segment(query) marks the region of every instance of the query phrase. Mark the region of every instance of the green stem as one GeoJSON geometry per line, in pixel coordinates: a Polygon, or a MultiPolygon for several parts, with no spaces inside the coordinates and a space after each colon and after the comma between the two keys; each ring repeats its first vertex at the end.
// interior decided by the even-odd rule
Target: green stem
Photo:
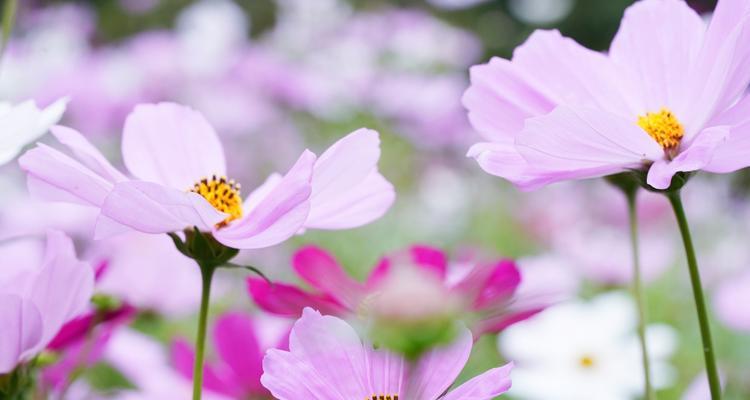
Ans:
{"type": "Polygon", "coordinates": [[[0,44],[0,60],[4,52],[5,48],[10,38],[11,33],[15,22],[15,17],[17,9],[17,0],[6,0],[3,8],[2,23],[2,36],[0,44]]]}
{"type": "Polygon", "coordinates": [[[200,265],[202,280],[202,288],[200,312],[198,324],[198,332],[196,340],[196,353],[194,362],[193,383],[193,400],[200,400],[202,393],[203,370],[208,313],[212,277],[215,270],[215,266],[200,265]]]}
{"type": "Polygon", "coordinates": [[[669,191],[666,195],[671,204],[680,229],[686,254],[690,276],[700,329],[703,347],[704,359],[707,372],[712,400],[721,400],[721,385],[716,363],[708,316],[696,257],[687,220],[679,191],[669,191]]]}
{"type": "Polygon", "coordinates": [[[646,337],[646,325],[645,296],[642,282],[638,236],[638,224],[636,200],[637,194],[637,188],[633,190],[624,190],[627,199],[629,223],[630,236],[632,252],[633,270],[633,290],[636,301],[638,314],[638,324],[637,331],[640,343],[644,377],[644,396],[645,400],[651,400],[656,398],[651,382],[650,362],[647,342],[646,337]]]}

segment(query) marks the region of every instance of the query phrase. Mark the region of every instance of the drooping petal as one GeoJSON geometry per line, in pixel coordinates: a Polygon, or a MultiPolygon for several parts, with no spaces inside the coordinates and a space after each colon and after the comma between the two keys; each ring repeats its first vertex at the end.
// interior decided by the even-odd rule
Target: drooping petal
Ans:
{"type": "Polygon", "coordinates": [[[556,181],[567,179],[580,179],[604,176],[633,168],[640,168],[645,161],[662,159],[664,150],[652,138],[632,121],[595,109],[560,106],[548,115],[528,120],[525,128],[516,141],[518,151],[534,169],[534,173],[544,176],[556,181]]]}
{"type": "Polygon", "coordinates": [[[687,172],[699,170],[707,166],[711,161],[714,156],[715,149],[721,146],[726,140],[729,135],[729,128],[725,126],[719,126],[706,129],[700,133],[690,145],[671,161],[661,160],[657,161],[650,167],[647,178],[647,183],[657,189],[665,189],[669,187],[673,176],[678,172],[687,172]]]}
{"type": "Polygon", "coordinates": [[[634,87],[638,94],[636,116],[651,111],[657,111],[663,107],[670,107],[680,116],[685,110],[682,104],[686,97],[684,91],[687,86],[689,66],[693,64],[700,50],[706,26],[701,17],[683,1],[675,0],[652,0],[637,2],[626,10],[619,29],[612,43],[609,54],[611,59],[620,67],[623,74],[621,78],[634,87]]]}
{"type": "Polygon", "coordinates": [[[20,157],[19,162],[22,169],[27,172],[29,190],[34,196],[53,201],[65,201],[89,206],[100,207],[107,195],[112,189],[113,183],[104,178],[74,159],[44,144],[40,144],[35,148],[30,150],[20,157]]]}
{"type": "Polygon", "coordinates": [[[238,313],[228,313],[223,315],[215,322],[214,331],[214,340],[217,352],[225,363],[231,368],[231,372],[237,377],[236,382],[245,387],[248,391],[260,389],[260,378],[262,374],[262,361],[263,355],[255,331],[252,320],[244,314],[238,313]]]}
{"type": "Polygon", "coordinates": [[[488,173],[505,179],[511,182],[522,190],[532,190],[542,186],[554,180],[540,173],[535,173],[532,166],[521,155],[513,142],[506,142],[484,142],[478,143],[472,146],[467,154],[467,156],[475,159],[483,170],[488,173]]]}
{"type": "Polygon", "coordinates": [[[378,133],[372,130],[362,128],[346,136],[335,143],[324,152],[315,163],[312,180],[312,192],[310,196],[310,213],[304,227],[322,229],[345,229],[364,225],[382,216],[390,207],[395,197],[393,186],[381,175],[377,172],[377,165],[380,155],[380,142],[378,133]]]}
{"type": "Polygon", "coordinates": [[[471,334],[465,327],[452,344],[445,347],[434,349],[422,356],[417,363],[416,368],[410,372],[407,393],[404,397],[408,399],[435,400],[451,386],[467,362],[472,348],[473,339],[471,334]]]}
{"type": "Polygon", "coordinates": [[[362,342],[354,329],[341,319],[330,316],[323,316],[319,313],[308,308],[303,311],[303,316],[295,323],[290,336],[290,352],[301,359],[315,370],[318,376],[327,384],[330,398],[339,398],[343,400],[363,398],[368,395],[367,391],[368,385],[365,351],[362,342]]]}
{"type": "Polygon", "coordinates": [[[310,246],[299,250],[294,254],[293,261],[293,266],[298,275],[313,287],[328,295],[350,309],[356,309],[365,292],[364,286],[351,278],[347,274],[332,256],[323,250],[314,246],[310,246]]]}
{"type": "MultiPolygon", "coordinates": [[[[180,231],[186,228],[195,226],[204,231],[208,231],[226,218],[226,214],[218,211],[197,193],[181,191],[154,183],[138,181],[127,181],[116,184],[105,200],[101,210],[101,215],[139,232],[156,234],[180,231]]],[[[101,238],[109,231],[98,225],[96,229],[95,238],[101,238]]]]}
{"type": "Polygon", "coordinates": [[[243,249],[250,249],[268,247],[279,243],[291,237],[301,229],[308,215],[310,207],[311,180],[315,155],[309,151],[305,151],[286,175],[246,216],[226,227],[214,230],[214,235],[218,241],[228,246],[243,249]]]}
{"type": "Polygon", "coordinates": [[[93,294],[94,280],[93,270],[89,264],[78,260],[71,240],[61,232],[49,231],[47,235],[47,242],[43,264],[32,284],[28,295],[40,312],[43,323],[43,334],[37,345],[27,351],[26,355],[37,353],[47,346],[58,333],[64,324],[79,315],[86,309],[93,294]]]}
{"type": "Polygon", "coordinates": [[[200,113],[188,107],[172,103],[139,104],[126,119],[122,141],[123,160],[129,171],[139,179],[163,184],[179,190],[187,190],[200,180],[213,174],[224,175],[226,168],[223,148],[215,131],[200,113]]]}
{"type": "Polygon", "coordinates": [[[262,309],[267,312],[278,315],[297,318],[302,314],[302,310],[306,307],[312,307],[327,315],[342,315],[346,313],[347,309],[332,298],[321,295],[310,294],[303,291],[296,287],[280,283],[274,283],[272,284],[261,278],[248,278],[247,283],[248,291],[254,302],[262,309]]]}
{"type": "Polygon", "coordinates": [[[0,339],[2,339],[2,346],[0,346],[0,374],[4,374],[13,370],[18,363],[22,361],[22,354],[34,347],[39,343],[43,335],[43,326],[42,317],[39,311],[32,301],[13,294],[0,294],[0,324],[3,328],[0,332],[0,339]]]}
{"type": "Polygon", "coordinates": [[[511,386],[511,379],[510,375],[514,364],[510,363],[503,366],[489,370],[471,379],[445,395],[441,400],[490,400],[508,391],[511,386]]]}
{"type": "Polygon", "coordinates": [[[55,126],[51,128],[51,132],[59,142],[69,148],[69,149],[81,163],[98,175],[113,183],[123,181],[128,179],[122,173],[112,166],[106,158],[79,132],[73,129],[62,126],[55,126]]]}

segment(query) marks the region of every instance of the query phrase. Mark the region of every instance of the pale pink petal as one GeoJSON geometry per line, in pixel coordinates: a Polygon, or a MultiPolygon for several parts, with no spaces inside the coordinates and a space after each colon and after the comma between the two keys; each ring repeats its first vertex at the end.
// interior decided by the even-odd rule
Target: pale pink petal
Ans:
{"type": "Polygon", "coordinates": [[[473,340],[470,332],[464,328],[452,344],[445,347],[435,349],[423,355],[418,361],[415,369],[410,373],[407,391],[404,399],[435,400],[451,386],[467,362],[471,352],[473,340]]]}
{"type": "Polygon", "coordinates": [[[42,317],[43,323],[43,334],[37,345],[27,351],[26,355],[35,354],[47,346],[57,334],[65,323],[71,320],[85,311],[93,294],[94,280],[94,272],[90,265],[77,259],[73,245],[72,240],[60,232],[50,230],[47,234],[47,242],[43,264],[28,293],[29,297],[37,307],[42,317]]]}
{"type": "Polygon", "coordinates": [[[271,349],[267,353],[263,361],[263,374],[260,381],[273,395],[275,399],[284,400],[313,399],[318,400],[350,400],[337,391],[335,383],[331,383],[319,375],[318,371],[305,359],[286,351],[271,349]]]}
{"type": "Polygon", "coordinates": [[[299,231],[307,218],[310,207],[309,199],[311,191],[310,182],[316,155],[306,150],[300,157],[296,163],[278,184],[246,216],[224,228],[214,230],[214,235],[219,242],[231,247],[246,249],[269,247],[284,241],[299,231]]]}
{"type": "Polygon", "coordinates": [[[750,332],[750,314],[747,309],[746,305],[750,303],[750,271],[746,271],[738,276],[723,282],[716,290],[714,296],[714,309],[719,320],[727,326],[735,330],[742,332],[750,332]]]}
{"type": "Polygon", "coordinates": [[[248,292],[257,306],[269,313],[289,317],[298,318],[305,307],[312,307],[327,315],[342,315],[346,314],[348,310],[332,298],[321,295],[310,294],[303,291],[296,287],[280,283],[270,283],[261,278],[248,278],[247,281],[248,292]]]}
{"type": "Polygon", "coordinates": [[[553,180],[542,174],[536,174],[533,168],[521,155],[513,142],[484,142],[478,143],[472,146],[466,155],[475,159],[483,170],[488,173],[505,179],[511,182],[522,190],[532,190],[541,187],[553,180]]]}
{"type": "Polygon", "coordinates": [[[98,175],[113,183],[123,181],[129,179],[112,166],[107,160],[82,134],[75,130],[62,126],[55,126],[51,128],[51,132],[60,143],[67,146],[79,161],[98,175]]]}
{"type": "Polygon", "coordinates": [[[243,203],[243,212],[251,212],[278,184],[282,180],[283,176],[277,173],[270,174],[265,181],[252,192],[248,196],[243,203]]]}
{"type": "Polygon", "coordinates": [[[363,285],[349,277],[343,269],[332,256],[323,250],[313,246],[309,246],[299,250],[294,254],[293,261],[293,266],[298,275],[313,287],[330,296],[335,299],[348,308],[353,310],[357,308],[365,293],[365,289],[363,285]]]}
{"type": "MultiPolygon", "coordinates": [[[[489,63],[470,67],[471,85],[462,98],[463,104],[469,112],[468,116],[472,125],[485,139],[493,141],[510,139],[523,128],[525,119],[533,116],[545,114],[554,108],[555,103],[544,95],[541,90],[536,88],[526,73],[511,62],[500,58],[492,58],[489,63]]],[[[528,41],[523,46],[529,45],[528,41]]]]}
{"type": "Polygon", "coordinates": [[[341,319],[330,316],[323,316],[319,313],[308,308],[304,310],[302,317],[295,323],[290,336],[290,352],[312,367],[327,385],[332,398],[340,398],[344,400],[363,398],[368,395],[367,391],[368,387],[365,350],[361,341],[354,329],[341,319]]]}
{"type": "Polygon", "coordinates": [[[628,86],[622,85],[619,71],[604,54],[585,48],[569,38],[564,37],[557,31],[536,30],[525,43],[514,51],[512,63],[527,74],[537,87],[542,89],[546,95],[557,105],[563,104],[596,108],[615,114],[626,115],[633,109],[632,90],[625,90],[628,86]]]}
{"type": "Polygon", "coordinates": [[[0,339],[3,343],[0,347],[0,374],[4,374],[13,370],[18,363],[22,361],[22,354],[37,345],[43,337],[43,326],[42,317],[39,311],[32,301],[13,294],[0,294],[0,325],[2,329],[0,333],[0,339]]]}
{"type": "Polygon", "coordinates": [[[367,345],[366,350],[367,363],[369,366],[368,374],[369,390],[370,395],[382,394],[387,395],[400,395],[406,388],[409,367],[407,361],[400,355],[384,349],[376,349],[367,345]]]}
{"type": "Polygon", "coordinates": [[[163,184],[179,190],[187,190],[201,179],[213,175],[224,175],[226,169],[223,148],[215,131],[200,113],[188,107],[172,103],[139,104],[126,119],[122,141],[123,160],[129,171],[139,179],[163,184]]]}
{"type": "Polygon", "coordinates": [[[729,128],[725,126],[709,128],[701,132],[690,145],[671,161],[661,160],[657,161],[650,167],[647,178],[647,183],[657,189],[665,189],[669,187],[673,176],[678,172],[687,172],[699,170],[707,166],[711,161],[714,156],[715,149],[720,146],[725,142],[729,134],[729,128]]]}
{"type": "Polygon", "coordinates": [[[638,2],[628,8],[625,13],[618,32],[613,40],[609,54],[614,63],[622,68],[622,78],[635,88],[639,94],[637,114],[657,111],[663,107],[670,107],[680,116],[685,109],[677,107],[686,99],[685,89],[687,85],[689,66],[693,64],[700,50],[706,26],[701,17],[690,8],[683,0],[652,0],[638,2]]]}
{"type": "Polygon", "coordinates": [[[692,135],[697,134],[712,117],[732,105],[744,91],[750,81],[750,5],[744,0],[721,0],[717,6],[696,64],[691,69],[690,80],[686,98],[689,103],[683,122],[687,127],[686,138],[690,140],[692,135]]]}
{"type": "Polygon", "coordinates": [[[714,125],[726,125],[730,126],[730,132],[725,141],[716,147],[714,154],[710,162],[703,169],[710,172],[721,173],[729,173],[750,166],[750,157],[746,157],[750,152],[750,95],[746,97],[713,121],[714,125]]]}
{"type": "Polygon", "coordinates": [[[323,229],[345,229],[364,225],[382,216],[390,207],[395,197],[393,186],[377,172],[377,165],[380,155],[380,140],[377,132],[363,128],[349,134],[335,143],[320,156],[315,164],[312,180],[312,192],[310,196],[310,213],[304,227],[323,229]]]}
{"type": "Polygon", "coordinates": [[[510,363],[504,366],[492,369],[481,374],[471,379],[445,395],[441,400],[489,400],[493,399],[509,390],[511,386],[511,370],[514,364],[510,363]]]}
{"type": "Polygon", "coordinates": [[[113,187],[113,183],[72,158],[44,144],[40,144],[35,148],[30,150],[20,157],[19,162],[22,169],[27,173],[29,181],[29,189],[33,195],[52,201],[67,201],[85,205],[98,207],[102,205],[107,195],[113,187]]]}
{"type": "Polygon", "coordinates": [[[228,313],[223,315],[215,322],[214,331],[214,340],[217,352],[221,358],[231,369],[232,374],[236,376],[236,383],[244,387],[247,391],[260,390],[260,378],[262,374],[262,362],[263,354],[259,345],[252,319],[241,313],[228,313]]]}
{"type": "MultiPolygon", "coordinates": [[[[102,215],[139,232],[156,234],[180,231],[186,228],[197,227],[203,231],[207,231],[226,218],[226,214],[219,212],[201,196],[195,193],[181,191],[154,183],[138,181],[128,181],[116,184],[105,200],[101,211],[102,215]]],[[[98,226],[94,237],[99,238],[111,230],[98,226]]]]}
{"type": "Polygon", "coordinates": [[[632,121],[599,110],[561,106],[548,115],[528,120],[525,129],[515,141],[519,152],[535,170],[543,171],[540,175],[556,180],[589,178],[603,176],[642,166],[645,161],[661,159],[664,151],[652,138],[632,121]]]}

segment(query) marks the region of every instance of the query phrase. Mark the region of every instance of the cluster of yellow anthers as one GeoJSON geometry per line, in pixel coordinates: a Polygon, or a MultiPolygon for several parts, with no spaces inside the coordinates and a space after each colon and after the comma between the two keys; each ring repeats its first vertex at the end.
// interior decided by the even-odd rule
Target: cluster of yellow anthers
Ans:
{"type": "Polygon", "coordinates": [[[218,177],[214,174],[210,179],[205,178],[195,184],[191,191],[199,194],[203,197],[215,208],[219,211],[229,214],[227,218],[218,225],[223,226],[234,220],[239,219],[242,215],[242,200],[240,194],[241,185],[233,180],[229,180],[224,176],[218,177]]]}
{"type": "Polygon", "coordinates": [[[648,112],[643,116],[639,116],[637,124],[644,130],[667,152],[677,149],[684,134],[684,127],[670,110],[666,108],[662,108],[659,112],[653,113],[648,112]]]}
{"type": "Polygon", "coordinates": [[[371,395],[373,396],[366,397],[365,400],[397,400],[399,399],[399,395],[371,395]]]}

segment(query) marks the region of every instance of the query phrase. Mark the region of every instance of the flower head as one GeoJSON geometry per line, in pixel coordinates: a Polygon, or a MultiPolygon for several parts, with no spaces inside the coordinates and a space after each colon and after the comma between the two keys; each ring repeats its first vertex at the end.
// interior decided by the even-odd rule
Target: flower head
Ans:
{"type": "Polygon", "coordinates": [[[342,229],[363,225],[383,216],[394,200],[393,186],[376,170],[380,153],[378,133],[363,128],[341,139],[319,157],[306,149],[285,175],[274,174],[242,201],[239,184],[226,177],[226,166],[223,149],[217,135],[201,114],[189,108],[172,103],[140,104],[127,118],[122,139],[123,160],[133,177],[120,173],[80,134],[72,129],[58,126],[51,129],[56,138],[71,151],[73,157],[42,144],[25,154],[19,162],[28,175],[30,192],[45,198],[92,206],[100,210],[95,236],[101,237],[132,230],[148,233],[171,233],[196,228],[203,232],[210,232],[216,240],[228,247],[248,249],[267,247],[281,242],[305,228],[342,229]]]}
{"type": "Polygon", "coordinates": [[[330,316],[324,316],[308,308],[294,325],[290,336],[289,351],[270,350],[264,359],[261,382],[279,400],[313,399],[318,400],[353,399],[399,399],[420,400],[491,399],[507,391],[510,386],[510,364],[487,371],[452,390],[448,391],[467,361],[472,347],[472,336],[465,328],[455,342],[446,347],[434,349],[414,364],[393,353],[380,349],[362,341],[354,329],[343,320],[330,316]]]}
{"type": "Polygon", "coordinates": [[[511,60],[493,58],[489,63],[471,68],[472,84],[463,98],[472,124],[488,141],[474,145],[469,152],[486,172],[508,179],[522,189],[532,189],[557,181],[605,176],[631,170],[645,171],[647,184],[657,189],[668,189],[675,173],[702,170],[720,173],[732,171],[749,166],[747,138],[750,133],[750,99],[743,94],[750,80],[746,65],[750,60],[750,3],[737,0],[720,0],[709,25],[682,0],[642,0],[628,8],[608,53],[603,54],[586,49],[555,31],[537,31],[515,51],[511,60]]]}

